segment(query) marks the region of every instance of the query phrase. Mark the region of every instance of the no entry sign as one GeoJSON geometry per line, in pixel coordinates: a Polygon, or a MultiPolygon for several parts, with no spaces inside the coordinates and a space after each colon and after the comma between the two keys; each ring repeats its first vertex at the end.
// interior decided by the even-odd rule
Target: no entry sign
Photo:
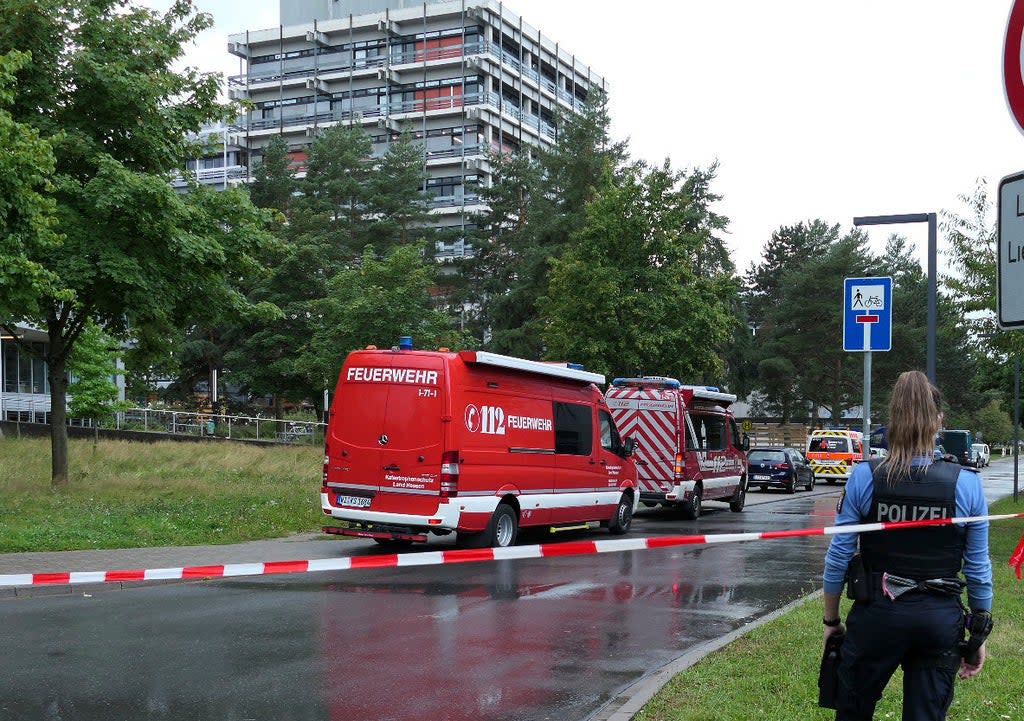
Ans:
{"type": "Polygon", "coordinates": [[[1004,44],[1003,70],[1004,86],[1008,108],[1018,128],[1024,134],[1024,71],[1022,71],[1022,38],[1024,38],[1024,0],[1014,0],[1010,12],[1004,44]]]}

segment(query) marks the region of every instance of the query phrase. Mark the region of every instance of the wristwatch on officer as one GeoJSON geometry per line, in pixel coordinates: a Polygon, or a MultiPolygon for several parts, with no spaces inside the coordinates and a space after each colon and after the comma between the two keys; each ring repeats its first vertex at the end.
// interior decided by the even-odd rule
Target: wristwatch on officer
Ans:
{"type": "Polygon", "coordinates": [[[827,619],[823,618],[822,621],[825,627],[835,627],[840,625],[842,621],[841,617],[837,617],[833,619],[827,619]]]}

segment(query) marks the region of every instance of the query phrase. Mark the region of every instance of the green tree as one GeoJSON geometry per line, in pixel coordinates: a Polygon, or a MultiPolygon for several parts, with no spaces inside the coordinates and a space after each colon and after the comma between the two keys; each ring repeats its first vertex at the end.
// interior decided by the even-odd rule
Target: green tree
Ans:
{"type": "Polygon", "coordinates": [[[119,390],[113,378],[124,373],[117,367],[117,360],[120,352],[119,345],[104,334],[98,326],[90,322],[83,330],[68,359],[68,369],[73,377],[67,390],[71,395],[69,407],[72,416],[76,418],[89,419],[95,422],[94,445],[98,438],[99,421],[127,405],[118,401],[119,390]]]}
{"type": "Polygon", "coordinates": [[[940,277],[943,289],[948,293],[950,305],[944,312],[940,306],[940,319],[947,317],[945,333],[940,333],[937,356],[950,342],[959,350],[956,356],[946,359],[937,358],[937,380],[954,409],[963,418],[979,411],[985,400],[984,381],[1002,375],[1001,390],[1005,404],[1011,404],[1012,376],[1005,371],[1013,359],[1024,358],[1024,334],[1013,332],[999,332],[996,319],[997,235],[993,203],[985,179],[979,179],[971,193],[959,195],[962,209],[943,211],[940,226],[950,246],[946,254],[951,272],[940,277]],[[981,367],[994,365],[998,368],[982,373],[981,367]],[[965,357],[974,359],[975,363],[967,367],[965,357]]]}
{"type": "Polygon", "coordinates": [[[954,211],[942,211],[941,227],[950,248],[944,253],[953,272],[942,275],[941,280],[954,302],[964,312],[964,321],[975,333],[993,334],[996,330],[995,306],[996,290],[996,249],[997,243],[992,204],[985,179],[979,179],[971,195],[961,194],[959,199],[966,209],[965,215],[954,211]]]}
{"type": "Polygon", "coordinates": [[[282,135],[273,135],[264,148],[262,159],[255,164],[253,181],[249,187],[251,200],[257,207],[276,210],[288,215],[296,186],[296,182],[290,169],[290,161],[288,153],[288,146],[282,135]]]}
{"type": "Polygon", "coordinates": [[[694,199],[685,173],[674,171],[667,162],[662,168],[650,169],[638,163],[615,185],[608,178],[588,207],[585,223],[562,258],[552,260],[550,290],[538,303],[546,323],[542,332],[548,358],[581,362],[594,371],[607,374],[652,372],[687,379],[720,377],[723,369],[718,349],[726,343],[733,324],[729,303],[736,290],[731,276],[723,271],[706,278],[698,272],[695,260],[705,255],[709,237],[691,220],[705,212],[698,207],[705,198],[694,199]]]}
{"type": "Polygon", "coordinates": [[[759,334],[771,310],[782,299],[782,281],[784,273],[797,270],[803,265],[818,257],[840,238],[839,224],[830,225],[819,218],[806,223],[801,222],[793,226],[784,226],[774,232],[763,248],[761,261],[748,269],[745,279],[744,301],[750,321],[759,334]]]}
{"type": "Polygon", "coordinates": [[[253,270],[262,241],[263,214],[256,212],[243,192],[177,195],[166,181],[191,153],[186,134],[198,132],[204,122],[228,116],[231,111],[217,102],[221,78],[191,69],[174,71],[185,44],[213,22],[208,14],[196,14],[190,2],[179,0],[164,14],[129,6],[124,0],[0,0],[0,54],[32,48],[34,61],[17,71],[18,93],[11,111],[15,121],[31,126],[53,145],[56,162],[52,188],[45,193],[56,203],[57,231],[65,237],[60,251],[41,249],[29,257],[58,279],[20,314],[46,330],[48,337],[46,356],[51,390],[52,486],[61,488],[68,483],[66,408],[67,360],[88,322],[94,321],[112,338],[133,334],[150,339],[171,333],[196,305],[242,309],[246,302],[235,283],[253,270]]]}
{"type": "Polygon", "coordinates": [[[815,220],[778,230],[767,245],[762,263],[751,268],[747,275],[746,307],[756,331],[753,343],[759,381],[754,387],[764,399],[765,410],[781,417],[784,422],[794,417],[802,418],[824,405],[837,419],[848,407],[859,404],[853,397],[859,387],[853,359],[842,350],[842,291],[844,277],[875,274],[864,234],[857,231],[841,237],[838,226],[815,220]]]}
{"type": "Polygon", "coordinates": [[[363,247],[370,241],[370,230],[374,220],[369,211],[372,143],[361,127],[337,125],[322,131],[309,148],[306,177],[298,183],[299,194],[294,201],[294,211],[289,216],[290,222],[299,222],[295,232],[318,237],[318,243],[336,247],[350,257],[359,257],[363,247]]]}
{"type": "Polygon", "coordinates": [[[1012,420],[1007,412],[1003,409],[1000,399],[993,399],[978,411],[975,427],[978,433],[977,438],[978,442],[995,443],[1008,443],[1012,445],[1014,428],[1012,420]]]}
{"type": "MultiPolygon", "coordinates": [[[[306,342],[316,333],[332,333],[331,327],[345,319],[321,312],[331,294],[330,281],[341,273],[356,271],[366,258],[363,246],[375,240],[374,248],[393,249],[429,232],[416,226],[428,218],[422,189],[423,173],[422,149],[407,136],[400,137],[378,161],[373,160],[368,136],[358,127],[336,126],[324,131],[310,146],[306,178],[295,183],[296,192],[284,196],[290,177],[282,146],[269,147],[254,186],[254,199],[283,209],[288,222],[275,228],[281,243],[268,263],[274,271],[254,286],[250,298],[279,305],[283,316],[273,324],[255,323],[239,330],[238,344],[225,354],[225,364],[234,383],[253,393],[273,396],[278,417],[283,399],[310,399],[319,404],[324,383],[333,384],[334,377],[307,373],[307,367],[319,367],[321,358],[303,359],[307,353],[319,353],[319,348],[306,342]]],[[[425,265],[420,272],[434,271],[434,265],[425,265]]]]}
{"type": "Polygon", "coordinates": [[[541,330],[544,324],[536,300],[547,293],[551,259],[559,259],[571,242],[571,236],[584,225],[588,205],[602,180],[615,175],[626,161],[626,144],[610,142],[607,97],[595,89],[580,112],[562,112],[556,120],[557,132],[554,148],[525,150],[510,158],[492,157],[497,183],[482,193],[491,210],[481,218],[475,258],[465,266],[473,303],[482,310],[478,333],[487,338],[486,346],[492,350],[528,358],[540,358],[544,353],[541,330]]]}
{"type": "Polygon", "coordinates": [[[36,129],[15,119],[9,110],[15,103],[15,73],[31,62],[31,54],[14,51],[0,55],[0,146],[5,149],[0,155],[0,275],[0,320],[3,330],[13,333],[13,321],[28,311],[38,310],[39,295],[53,291],[54,276],[38,260],[41,255],[59,244],[59,238],[54,229],[56,221],[51,182],[55,165],[52,144],[41,136],[36,129]]]}
{"type": "Polygon", "coordinates": [[[427,203],[429,196],[422,189],[426,175],[424,165],[422,144],[415,142],[409,133],[403,133],[388,149],[373,169],[368,178],[368,211],[376,220],[371,226],[369,241],[383,256],[394,244],[405,244],[431,237],[431,229],[422,225],[431,217],[427,203]]]}
{"type": "Polygon", "coordinates": [[[879,260],[879,274],[893,278],[892,303],[892,348],[888,352],[872,354],[872,401],[873,415],[881,419],[885,418],[891,390],[900,373],[912,369],[925,369],[927,362],[926,354],[927,342],[927,277],[915,255],[915,247],[902,236],[894,234],[887,239],[885,249],[879,260]]]}
{"type": "Polygon", "coordinates": [[[319,321],[312,326],[311,335],[298,360],[298,366],[315,388],[332,387],[348,352],[369,345],[392,347],[400,336],[411,335],[418,347],[429,348],[445,347],[457,349],[465,345],[464,339],[452,326],[448,316],[434,309],[430,290],[434,282],[434,269],[422,256],[422,248],[416,245],[395,246],[384,258],[379,258],[371,245],[365,249],[359,266],[342,270],[330,281],[328,296],[311,304],[312,313],[319,321]]]}

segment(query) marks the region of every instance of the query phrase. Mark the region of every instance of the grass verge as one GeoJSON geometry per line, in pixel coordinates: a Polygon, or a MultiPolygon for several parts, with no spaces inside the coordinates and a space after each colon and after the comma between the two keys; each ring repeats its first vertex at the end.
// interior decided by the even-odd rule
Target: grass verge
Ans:
{"type": "Polygon", "coordinates": [[[292,532],[318,530],[323,522],[318,498],[323,449],[309,446],[278,446],[265,448],[235,443],[132,442],[101,440],[95,448],[91,440],[70,440],[70,483],[67,491],[56,493],[50,490],[50,440],[0,438],[0,552],[66,550],[216,544],[285,536],[292,532]]]}
{"type": "MultiPolygon", "coordinates": [[[[816,597],[789,613],[758,628],[676,676],[635,716],[635,721],[792,721],[796,719],[834,719],[834,711],[817,707],[817,678],[822,649],[821,602],[816,597]]],[[[947,718],[951,721],[999,721],[1024,718],[1024,698],[1020,692],[1024,671],[1024,582],[1017,580],[1007,561],[1024,531],[1024,521],[1017,519],[990,524],[990,547],[993,563],[995,598],[993,613],[996,625],[987,645],[988,658],[981,674],[970,681],[958,681],[954,701],[947,718]]],[[[875,711],[875,719],[900,719],[902,698],[900,671],[896,671],[875,711]]],[[[1008,498],[991,506],[990,513],[1016,513],[1022,509],[1008,498]]],[[[843,616],[848,613],[850,602],[844,599],[843,616]]]]}

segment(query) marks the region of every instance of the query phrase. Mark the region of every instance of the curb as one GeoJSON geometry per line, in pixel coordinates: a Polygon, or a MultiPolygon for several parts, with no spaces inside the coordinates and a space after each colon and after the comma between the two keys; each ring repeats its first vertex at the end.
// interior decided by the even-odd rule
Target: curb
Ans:
{"type": "Polygon", "coordinates": [[[638,712],[669,682],[678,674],[694,665],[708,655],[726,646],[759,626],[774,620],[809,601],[821,596],[823,591],[819,590],[804,597],[796,599],[785,606],[769,613],[719,638],[707,642],[688,651],[681,656],[627,687],[592,715],[587,717],[584,721],[631,721],[638,712]]]}

